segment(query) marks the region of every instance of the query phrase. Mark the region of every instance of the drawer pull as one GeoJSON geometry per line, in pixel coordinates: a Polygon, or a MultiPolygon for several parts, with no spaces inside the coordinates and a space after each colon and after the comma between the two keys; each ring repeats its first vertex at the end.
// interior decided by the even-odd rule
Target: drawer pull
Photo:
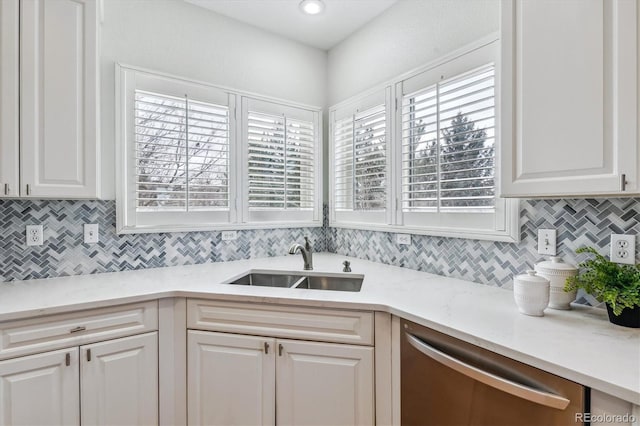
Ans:
{"type": "Polygon", "coordinates": [[[86,354],[86,358],[88,362],[90,362],[92,358],[91,353],[91,349],[87,349],[86,354]]]}
{"type": "Polygon", "coordinates": [[[82,326],[79,326],[74,328],[69,331],[71,333],[75,333],[79,332],[86,331],[86,327],[82,326]]]}
{"type": "Polygon", "coordinates": [[[70,366],[70,362],[71,360],[70,361],[71,356],[70,358],[70,353],[67,353],[65,357],[65,364],[66,366],[70,366]]]}

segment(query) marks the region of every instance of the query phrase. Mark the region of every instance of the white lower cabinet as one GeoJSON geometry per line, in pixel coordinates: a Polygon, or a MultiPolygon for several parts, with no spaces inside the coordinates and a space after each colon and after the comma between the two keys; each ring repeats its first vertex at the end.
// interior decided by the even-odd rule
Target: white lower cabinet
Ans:
{"type": "Polygon", "coordinates": [[[145,425],[158,424],[158,344],[157,331],[134,336],[0,361],[0,425],[145,425]]]}
{"type": "Polygon", "coordinates": [[[157,332],[150,333],[87,345],[80,348],[81,356],[81,419],[83,425],[149,425],[158,424],[158,339],[157,332]]]}
{"type": "Polygon", "coordinates": [[[0,425],[79,425],[79,386],[78,347],[0,361],[0,425]]]}
{"type": "Polygon", "coordinates": [[[373,347],[279,339],[212,332],[189,330],[188,335],[188,424],[194,425],[374,425],[374,377],[373,347]]]}
{"type": "Polygon", "coordinates": [[[189,424],[202,425],[275,425],[275,360],[273,350],[275,339],[210,332],[188,331],[188,416],[189,424]]]}
{"type": "Polygon", "coordinates": [[[286,340],[278,340],[278,353],[276,368],[276,398],[277,424],[282,425],[374,425],[374,371],[373,348],[339,344],[286,340]]]}

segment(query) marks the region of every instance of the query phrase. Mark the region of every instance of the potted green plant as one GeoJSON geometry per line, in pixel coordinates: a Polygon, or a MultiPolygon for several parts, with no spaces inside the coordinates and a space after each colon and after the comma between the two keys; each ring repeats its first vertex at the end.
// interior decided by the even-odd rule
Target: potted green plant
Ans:
{"type": "Polygon", "coordinates": [[[587,260],[579,264],[580,272],[577,276],[567,278],[564,290],[571,291],[580,288],[593,295],[601,302],[605,301],[610,321],[615,324],[627,327],[640,328],[640,265],[634,265],[618,264],[610,261],[605,257],[601,255],[592,247],[581,247],[575,253],[588,253],[593,254],[595,258],[587,260]]]}

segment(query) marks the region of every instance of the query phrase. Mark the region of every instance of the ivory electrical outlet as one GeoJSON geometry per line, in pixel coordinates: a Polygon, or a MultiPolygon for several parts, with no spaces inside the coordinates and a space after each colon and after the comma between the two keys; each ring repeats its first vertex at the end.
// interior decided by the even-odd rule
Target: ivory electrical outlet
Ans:
{"type": "Polygon", "coordinates": [[[538,229],[538,253],[553,256],[557,255],[556,241],[557,231],[554,229],[538,229]]]}
{"type": "Polygon", "coordinates": [[[222,241],[232,241],[237,239],[237,231],[222,231],[221,236],[222,241]]]}
{"type": "Polygon", "coordinates": [[[610,260],[616,263],[631,264],[635,264],[635,255],[636,241],[635,243],[636,235],[615,234],[611,234],[610,251],[610,260]]]}
{"type": "Polygon", "coordinates": [[[43,225],[26,225],[26,246],[38,246],[43,245],[43,225]]]}
{"type": "Polygon", "coordinates": [[[411,245],[411,235],[409,234],[396,234],[396,243],[400,245],[411,245]]]}

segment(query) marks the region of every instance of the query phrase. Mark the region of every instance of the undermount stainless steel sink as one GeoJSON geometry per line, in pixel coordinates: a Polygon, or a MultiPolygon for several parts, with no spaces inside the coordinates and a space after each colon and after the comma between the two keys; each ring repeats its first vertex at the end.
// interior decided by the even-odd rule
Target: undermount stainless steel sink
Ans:
{"type": "Polygon", "coordinates": [[[328,275],[312,274],[298,275],[284,272],[272,271],[251,271],[242,275],[227,282],[227,284],[273,287],[305,289],[359,292],[362,286],[364,276],[355,274],[347,276],[339,275],[328,275]]]}
{"type": "Polygon", "coordinates": [[[318,276],[307,276],[294,288],[306,289],[325,290],[344,291],[359,292],[361,289],[363,278],[353,277],[318,276]]]}
{"type": "Polygon", "coordinates": [[[229,282],[229,284],[248,285],[254,286],[277,287],[283,287],[287,288],[293,286],[304,277],[300,275],[281,274],[273,273],[248,273],[229,282]]]}

